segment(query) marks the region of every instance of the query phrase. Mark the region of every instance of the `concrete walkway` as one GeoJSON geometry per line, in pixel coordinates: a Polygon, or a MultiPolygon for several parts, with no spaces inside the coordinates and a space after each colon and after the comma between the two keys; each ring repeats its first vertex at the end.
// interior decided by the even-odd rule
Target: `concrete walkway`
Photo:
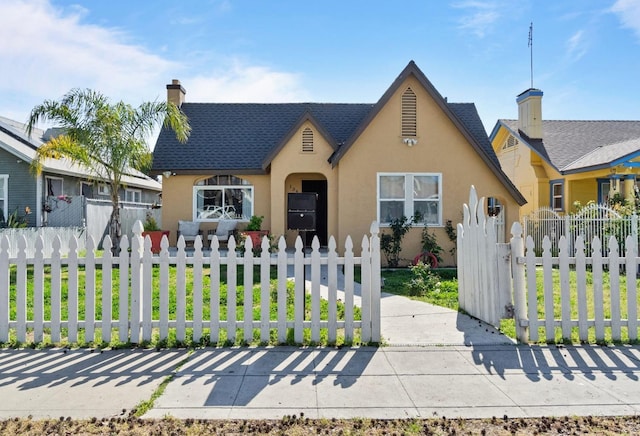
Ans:
{"type": "Polygon", "coordinates": [[[279,419],[286,415],[303,413],[310,418],[350,418],[354,417],[393,418],[446,416],[468,418],[502,416],[517,417],[559,415],[636,415],[640,413],[640,346],[601,347],[597,346],[558,347],[517,345],[487,325],[453,311],[385,294],[381,300],[382,332],[387,347],[321,348],[274,347],[155,351],[147,350],[119,350],[99,352],[88,350],[0,350],[0,419],[31,416],[35,418],[49,417],[98,418],[125,415],[138,404],[151,398],[152,393],[170,376],[171,381],[145,417],[279,419]]]}

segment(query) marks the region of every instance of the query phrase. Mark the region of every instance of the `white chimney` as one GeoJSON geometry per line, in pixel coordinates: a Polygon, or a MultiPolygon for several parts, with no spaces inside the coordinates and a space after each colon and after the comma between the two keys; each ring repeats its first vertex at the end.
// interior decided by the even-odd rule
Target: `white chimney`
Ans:
{"type": "Polygon", "coordinates": [[[543,93],[540,89],[530,88],[517,96],[518,112],[518,129],[522,131],[525,135],[532,139],[542,139],[543,135],[542,123],[541,104],[543,93]]]}

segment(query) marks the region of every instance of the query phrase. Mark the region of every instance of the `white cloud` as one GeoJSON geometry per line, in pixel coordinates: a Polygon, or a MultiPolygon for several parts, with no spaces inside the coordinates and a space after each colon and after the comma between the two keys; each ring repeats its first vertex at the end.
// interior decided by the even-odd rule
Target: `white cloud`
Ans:
{"type": "Polygon", "coordinates": [[[570,37],[567,42],[567,56],[573,61],[577,61],[585,55],[587,51],[585,39],[585,34],[583,30],[579,30],[570,37]]]}
{"type": "Polygon", "coordinates": [[[479,38],[483,38],[490,30],[492,26],[500,17],[499,6],[492,2],[470,1],[457,2],[452,5],[454,8],[467,10],[469,13],[459,19],[459,29],[469,30],[479,38]]]}
{"type": "Polygon", "coordinates": [[[181,82],[187,91],[187,101],[200,102],[292,102],[309,100],[309,95],[302,87],[298,76],[291,73],[277,71],[261,66],[249,66],[235,59],[228,67],[220,68],[208,74],[184,78],[181,82]]]}
{"type": "Polygon", "coordinates": [[[48,98],[56,99],[74,87],[88,87],[96,89],[115,99],[124,99],[134,104],[149,99],[147,85],[162,76],[166,76],[173,63],[127,42],[126,33],[117,29],[111,29],[82,23],[86,11],[78,7],[63,10],[52,6],[48,0],[0,0],[0,41],[0,57],[2,61],[2,80],[0,84],[0,92],[3,98],[3,109],[10,113],[22,112],[28,114],[30,108],[48,98]]]}
{"type": "Polygon", "coordinates": [[[610,10],[617,14],[623,26],[632,29],[636,34],[639,39],[640,37],[640,3],[636,0],[617,0],[610,10]]]}
{"type": "MultiPolygon", "coordinates": [[[[57,99],[73,88],[90,88],[100,91],[115,101],[120,100],[136,105],[143,101],[166,98],[165,86],[172,78],[179,77],[187,89],[189,101],[245,101],[268,102],[297,101],[307,98],[296,75],[235,60],[210,60],[208,66],[190,65],[191,57],[187,56],[183,59],[165,58],[163,49],[157,54],[131,42],[131,34],[125,29],[103,27],[86,23],[87,10],[80,7],[59,8],[52,5],[49,0],[0,0],[0,58],[2,62],[2,78],[0,85],[1,115],[21,121],[26,120],[31,108],[47,99],[57,99]],[[219,69],[211,72],[211,62],[215,62],[219,69]],[[194,72],[189,68],[201,68],[194,72]]],[[[219,5],[223,11],[230,7],[224,0],[219,5]]]]}

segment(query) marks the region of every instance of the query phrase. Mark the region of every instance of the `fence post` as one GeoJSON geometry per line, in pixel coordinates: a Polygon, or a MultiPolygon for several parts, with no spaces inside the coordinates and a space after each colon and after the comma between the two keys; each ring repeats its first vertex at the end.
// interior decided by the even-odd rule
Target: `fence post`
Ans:
{"type": "Polygon", "coordinates": [[[119,276],[119,306],[118,313],[119,321],[118,332],[119,342],[126,343],[129,336],[129,314],[128,312],[129,306],[128,302],[129,298],[129,242],[127,235],[123,235],[120,242],[120,248],[118,272],[119,276]]]}
{"type": "Polygon", "coordinates": [[[0,342],[4,343],[8,342],[9,334],[9,290],[10,282],[9,249],[9,241],[7,236],[2,236],[0,239],[0,342]]]}
{"type": "Polygon", "coordinates": [[[566,236],[567,242],[567,247],[569,256],[571,256],[574,251],[574,239],[571,234],[570,217],[571,216],[567,214],[565,217],[564,221],[565,229],[564,235],[566,236]]]}
{"type": "Polygon", "coordinates": [[[112,298],[112,269],[113,265],[112,242],[108,234],[104,239],[103,246],[104,250],[102,268],[102,308],[101,319],[102,341],[106,344],[110,343],[111,339],[112,298]]]}
{"type": "Polygon", "coordinates": [[[381,267],[380,248],[379,225],[375,220],[371,225],[370,229],[371,237],[371,244],[370,248],[371,252],[371,260],[372,268],[371,270],[372,278],[371,282],[372,300],[371,314],[372,324],[371,338],[372,342],[379,343],[381,338],[381,312],[380,305],[381,283],[381,267]]]}
{"type": "Polygon", "coordinates": [[[131,342],[135,344],[139,343],[140,339],[141,315],[141,299],[143,278],[142,275],[142,261],[143,241],[142,234],[143,228],[141,220],[137,220],[133,228],[133,236],[131,246],[131,298],[130,331],[131,342]]]}
{"type": "Polygon", "coordinates": [[[510,240],[511,252],[511,266],[513,279],[514,301],[514,315],[517,340],[523,343],[528,343],[528,327],[523,325],[521,321],[527,320],[525,281],[525,266],[519,263],[518,259],[524,257],[524,245],[522,235],[522,225],[518,222],[514,222],[511,228],[511,232],[512,236],[510,240]]]}

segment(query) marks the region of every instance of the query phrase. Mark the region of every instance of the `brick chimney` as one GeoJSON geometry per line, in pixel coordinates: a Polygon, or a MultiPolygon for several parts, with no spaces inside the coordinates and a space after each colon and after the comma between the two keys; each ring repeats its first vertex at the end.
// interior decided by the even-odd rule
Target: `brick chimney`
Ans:
{"type": "Polygon", "coordinates": [[[167,102],[173,102],[176,106],[180,107],[185,101],[186,90],[182,87],[179,80],[173,79],[171,84],[166,85],[167,91],[167,102]]]}
{"type": "Polygon", "coordinates": [[[542,139],[543,133],[542,125],[541,102],[543,93],[540,89],[530,88],[517,96],[518,112],[518,129],[520,130],[531,139],[542,139]]]}

